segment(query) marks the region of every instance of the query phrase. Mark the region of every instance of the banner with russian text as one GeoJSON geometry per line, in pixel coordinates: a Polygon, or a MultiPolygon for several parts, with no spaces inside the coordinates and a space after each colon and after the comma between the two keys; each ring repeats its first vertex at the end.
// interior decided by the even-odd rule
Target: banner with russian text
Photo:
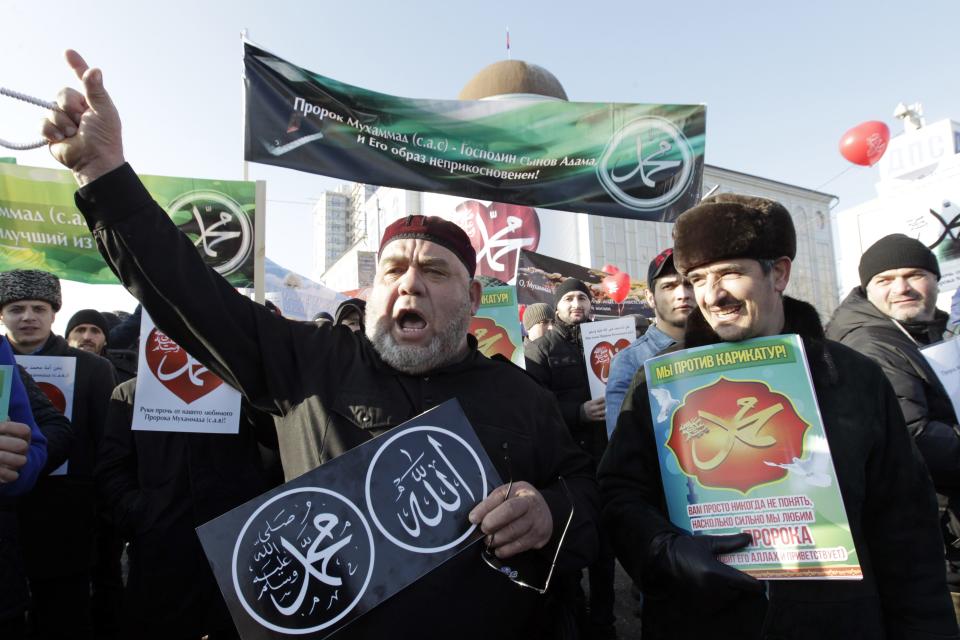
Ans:
{"type": "MultiPolygon", "coordinates": [[[[0,270],[35,269],[44,270],[64,279],[93,284],[119,284],[97,250],[95,242],[74,202],[77,185],[69,171],[0,163],[0,270]]],[[[151,195],[195,245],[207,264],[216,270],[236,287],[253,287],[254,259],[255,182],[210,180],[156,176],[139,176],[151,195]]]]}
{"type": "Polygon", "coordinates": [[[801,340],[797,335],[783,335],[683,350],[650,359],[645,364],[651,412],[669,515],[674,524],[694,534],[750,533],[754,543],[740,551],[720,556],[720,560],[759,579],[862,579],[862,575],[801,340]]]}
{"type": "Polygon", "coordinates": [[[369,184],[640,220],[671,221],[699,200],[705,141],[705,106],[699,105],[635,104],[572,102],[539,98],[481,101],[427,100],[395,97],[339,82],[294,65],[250,43],[245,43],[246,128],[245,159],[369,184]]]}

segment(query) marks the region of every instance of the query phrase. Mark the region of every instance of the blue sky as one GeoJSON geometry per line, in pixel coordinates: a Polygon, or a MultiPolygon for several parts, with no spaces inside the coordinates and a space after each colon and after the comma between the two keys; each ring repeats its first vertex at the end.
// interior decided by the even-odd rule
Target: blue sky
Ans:
{"type": "MultiPolygon", "coordinates": [[[[645,2],[370,2],[184,2],[142,3],[110,1],[79,3],[0,0],[1,86],[47,98],[65,84],[76,84],[61,55],[70,46],[101,68],[123,118],[126,158],[142,173],[228,179],[242,177],[241,29],[249,29],[252,41],[311,71],[382,92],[418,98],[452,98],[480,68],[506,57],[504,29],[510,27],[513,58],[538,63],[557,75],[572,100],[597,101],[707,103],[707,163],[816,189],[849,167],[836,148],[843,131],[865,120],[884,120],[895,134],[902,128],[891,116],[896,103],[923,101],[928,122],[960,116],[960,88],[953,65],[960,3],[954,0],[902,3],[873,0],[785,2],[645,2]]],[[[267,255],[291,268],[310,274],[310,208],[318,193],[335,183],[323,177],[251,164],[251,178],[267,180],[267,255]]],[[[877,169],[854,167],[821,189],[840,197],[840,209],[873,197],[877,169]]],[[[0,139],[34,139],[40,110],[0,98],[0,139]]],[[[54,166],[46,150],[13,154],[20,164],[54,166]]]]}

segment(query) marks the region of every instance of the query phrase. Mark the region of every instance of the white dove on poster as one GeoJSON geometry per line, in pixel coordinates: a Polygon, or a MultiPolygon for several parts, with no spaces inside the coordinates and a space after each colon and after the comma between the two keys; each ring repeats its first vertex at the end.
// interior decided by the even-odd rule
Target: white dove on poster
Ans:
{"type": "Polygon", "coordinates": [[[826,465],[829,461],[829,456],[813,454],[804,461],[794,456],[791,463],[784,464],[764,461],[766,465],[785,469],[790,472],[810,486],[819,487],[829,487],[832,481],[830,474],[827,472],[826,465]]]}
{"type": "Polygon", "coordinates": [[[680,404],[678,400],[674,399],[671,395],[669,389],[659,388],[655,388],[650,391],[658,403],[659,411],[657,418],[658,423],[666,420],[670,411],[676,406],[680,404]]]}

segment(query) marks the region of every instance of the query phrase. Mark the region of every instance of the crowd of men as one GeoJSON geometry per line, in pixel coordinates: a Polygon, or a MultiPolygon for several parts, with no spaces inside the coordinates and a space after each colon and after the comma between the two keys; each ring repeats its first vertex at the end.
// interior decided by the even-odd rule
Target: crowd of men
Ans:
{"type": "Polygon", "coordinates": [[[330,318],[295,323],[244,297],[210,269],[144,188],[123,155],[119,117],[98,72],[67,52],[84,90],[64,89],[43,127],[51,152],[78,180],[77,202],[107,264],[169,336],[244,396],[240,432],[232,436],[132,431],[135,379],[129,376],[130,321],[116,337],[104,315],[87,309],[71,318],[65,340],[50,331],[62,299],[57,279],[40,271],[0,273],[0,317],[7,331],[0,343],[0,364],[14,364],[14,354],[73,357],[78,367],[69,423],[21,368],[14,380],[8,420],[0,423],[0,638],[226,638],[237,637],[193,528],[275,485],[304,473],[444,401],[456,397],[505,483],[480,499],[468,517],[485,534],[485,548],[501,559],[554,556],[556,576],[536,590],[490,569],[478,553],[461,553],[344,628],[336,638],[609,638],[617,636],[612,604],[615,558],[643,593],[643,638],[960,638],[949,589],[960,591],[960,426],[951,399],[919,349],[943,339],[948,318],[935,307],[940,269],[930,249],[905,236],[887,236],[862,255],[860,281],[825,327],[812,305],[786,296],[798,240],[789,212],[773,200],[733,194],[713,195],[678,217],[673,247],[652,258],[647,278],[653,323],[613,360],[605,397],[590,397],[580,331],[593,317],[590,287],[571,277],[556,288],[554,305],[532,305],[525,313],[527,371],[481,354],[466,328],[481,299],[474,248],[461,228],[438,217],[408,216],[388,226],[381,239],[374,285],[367,301],[349,300],[330,318]],[[692,535],[669,521],[642,364],[660,352],[787,333],[801,336],[864,579],[759,581],[716,558],[751,544],[750,535],[692,535]],[[129,569],[124,581],[119,560],[125,543],[129,569]],[[589,597],[581,588],[585,568],[589,597]]]}

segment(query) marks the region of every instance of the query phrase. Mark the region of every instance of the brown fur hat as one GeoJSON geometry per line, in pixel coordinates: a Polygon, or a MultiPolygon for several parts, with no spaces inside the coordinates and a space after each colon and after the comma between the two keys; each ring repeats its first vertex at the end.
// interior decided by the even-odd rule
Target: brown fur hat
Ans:
{"type": "Polygon", "coordinates": [[[796,232],[789,212],[778,202],[766,198],[728,193],[722,193],[707,198],[678,217],[674,227],[674,264],[679,273],[685,275],[691,270],[716,261],[735,258],[774,259],[786,256],[794,260],[796,253],[796,232]]]}

